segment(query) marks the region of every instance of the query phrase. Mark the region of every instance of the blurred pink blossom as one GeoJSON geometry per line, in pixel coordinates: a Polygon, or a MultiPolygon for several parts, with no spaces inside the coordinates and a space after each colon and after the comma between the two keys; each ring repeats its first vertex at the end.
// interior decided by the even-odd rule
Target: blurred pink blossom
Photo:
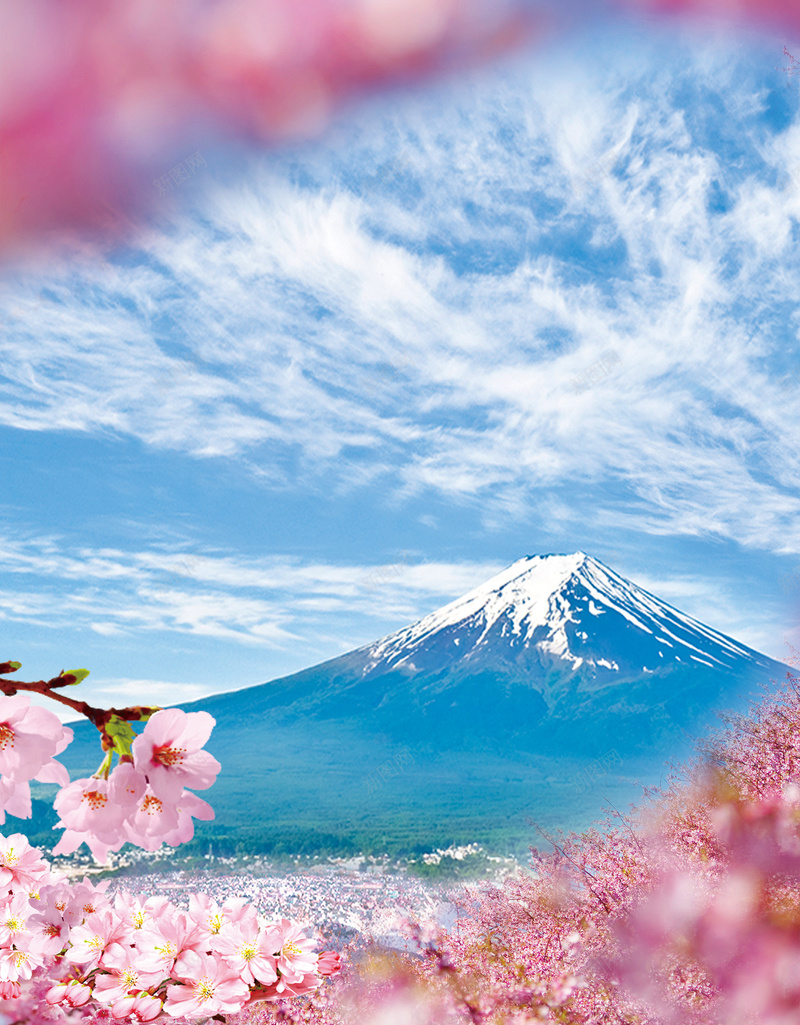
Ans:
{"type": "Polygon", "coordinates": [[[197,148],[235,137],[270,144],[319,132],[348,95],[389,82],[412,79],[493,53],[520,42],[526,23],[537,21],[517,1],[459,0],[169,0],[115,0],[110,4],[91,0],[12,0],[4,5],[0,52],[0,146],[4,156],[0,183],[0,252],[34,238],[45,242],[51,230],[78,227],[117,237],[131,233],[138,215],[155,210],[161,196],[191,176],[186,160],[204,159],[197,148]]]}

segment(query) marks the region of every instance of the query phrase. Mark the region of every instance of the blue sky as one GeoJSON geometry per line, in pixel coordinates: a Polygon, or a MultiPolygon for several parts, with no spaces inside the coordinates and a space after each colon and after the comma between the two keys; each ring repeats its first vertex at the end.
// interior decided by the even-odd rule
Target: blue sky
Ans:
{"type": "Polygon", "coordinates": [[[85,665],[93,673],[81,689],[96,703],[174,702],[263,682],[370,642],[458,596],[523,555],[583,549],[704,622],[780,659],[800,640],[800,427],[797,422],[800,158],[797,81],[779,73],[785,40],[669,30],[663,26],[572,36],[492,69],[349,106],[324,138],[267,154],[200,145],[187,178],[162,200],[162,214],[116,248],[65,239],[42,261],[7,268],[0,283],[1,656],[21,660],[26,680],[85,665]]]}

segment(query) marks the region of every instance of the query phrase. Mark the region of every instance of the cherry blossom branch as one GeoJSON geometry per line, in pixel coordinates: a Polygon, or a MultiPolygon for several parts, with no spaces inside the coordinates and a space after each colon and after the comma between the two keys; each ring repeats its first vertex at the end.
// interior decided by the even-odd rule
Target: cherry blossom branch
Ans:
{"type": "Polygon", "coordinates": [[[611,910],[610,906],[604,897],[593,888],[588,880],[595,881],[596,877],[583,866],[578,864],[568,855],[564,849],[560,846],[537,825],[539,824],[534,824],[536,829],[565,859],[582,873],[587,881],[586,884],[587,888],[603,906],[606,912],[610,914],[611,910]]]}
{"type": "MultiPolygon", "coordinates": [[[[0,678],[0,692],[6,696],[12,697],[20,691],[39,694],[66,706],[90,720],[102,735],[102,746],[104,751],[111,750],[114,745],[113,740],[106,729],[113,718],[127,722],[145,721],[156,712],[160,710],[160,706],[136,706],[119,709],[115,708],[104,709],[91,706],[85,701],[76,700],[57,692],[56,688],[75,685],[87,676],[89,671],[81,670],[69,672],[62,670],[59,675],[47,681],[42,680],[29,682],[0,678]]],[[[14,672],[21,664],[8,661],[0,664],[0,673],[14,672]]]]}
{"type": "Polygon", "coordinates": [[[780,68],[776,69],[791,75],[795,75],[800,74],[800,63],[788,50],[784,45],[784,55],[790,59],[791,63],[789,67],[780,68]]]}

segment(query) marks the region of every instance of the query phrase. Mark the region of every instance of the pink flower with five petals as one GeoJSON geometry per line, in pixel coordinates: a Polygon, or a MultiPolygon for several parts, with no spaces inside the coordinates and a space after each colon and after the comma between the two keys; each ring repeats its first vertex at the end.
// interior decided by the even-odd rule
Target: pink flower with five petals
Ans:
{"type": "Polygon", "coordinates": [[[49,870],[38,850],[31,847],[27,838],[23,834],[15,833],[6,837],[0,836],[0,890],[11,886],[22,889],[32,889],[48,874],[49,870]]]}
{"type": "Polygon", "coordinates": [[[38,776],[48,767],[47,776],[56,775],[42,781],[64,783],[69,779],[63,766],[53,769],[52,760],[54,755],[63,751],[73,736],[73,730],[62,725],[56,715],[48,709],[32,706],[29,696],[20,694],[13,697],[3,697],[0,701],[0,773],[18,782],[30,780],[38,776]]]}
{"type": "Polygon", "coordinates": [[[213,784],[221,767],[219,762],[201,747],[207,742],[215,722],[212,716],[205,712],[187,713],[179,709],[165,709],[157,712],[148,720],[144,732],[131,744],[135,768],[145,774],[154,794],[166,802],[177,803],[184,788],[205,789],[213,784]]]}
{"type": "Polygon", "coordinates": [[[189,951],[181,960],[181,976],[184,981],[182,985],[172,985],[167,988],[167,999],[164,1006],[166,1013],[174,1017],[210,1017],[217,1014],[231,1014],[240,1010],[248,999],[249,991],[247,984],[223,961],[206,954],[189,951]]]}

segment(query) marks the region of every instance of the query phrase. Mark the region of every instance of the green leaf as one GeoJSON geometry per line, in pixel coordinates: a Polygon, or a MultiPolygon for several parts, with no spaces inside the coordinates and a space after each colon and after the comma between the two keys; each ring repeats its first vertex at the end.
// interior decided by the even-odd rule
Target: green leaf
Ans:
{"type": "Polygon", "coordinates": [[[104,732],[111,740],[113,746],[113,750],[120,756],[131,756],[131,745],[136,737],[136,733],[128,722],[117,716],[111,716],[104,728],[104,732]]]}
{"type": "Polygon", "coordinates": [[[82,682],[91,672],[87,669],[83,668],[75,670],[63,672],[60,675],[60,679],[68,685],[76,685],[82,682]]]}
{"type": "Polygon", "coordinates": [[[8,661],[6,662],[0,663],[0,675],[13,672],[21,668],[21,662],[8,661]]]}

